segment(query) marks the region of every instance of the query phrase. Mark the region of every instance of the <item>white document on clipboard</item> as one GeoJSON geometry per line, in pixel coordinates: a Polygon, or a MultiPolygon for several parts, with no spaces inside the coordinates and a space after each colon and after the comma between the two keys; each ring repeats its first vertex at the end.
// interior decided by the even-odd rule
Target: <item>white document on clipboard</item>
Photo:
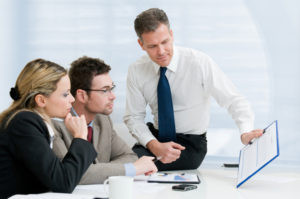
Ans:
{"type": "Polygon", "coordinates": [[[269,126],[265,128],[262,136],[256,139],[250,144],[247,145],[240,151],[239,164],[237,188],[243,184],[268,164],[277,157],[279,156],[278,128],[278,124],[277,120],[272,122],[269,126]]]}

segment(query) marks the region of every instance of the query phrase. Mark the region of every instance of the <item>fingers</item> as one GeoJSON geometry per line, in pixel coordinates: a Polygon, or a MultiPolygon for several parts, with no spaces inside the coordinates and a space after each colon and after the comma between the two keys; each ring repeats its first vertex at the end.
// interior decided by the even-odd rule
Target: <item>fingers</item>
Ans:
{"type": "Polygon", "coordinates": [[[70,113],[68,113],[65,118],[64,123],[65,121],[65,124],[69,122],[69,121],[72,116],[70,113]]]}
{"type": "Polygon", "coordinates": [[[162,156],[161,162],[166,163],[170,163],[175,161],[179,158],[181,154],[181,150],[184,150],[185,148],[185,147],[177,143],[171,142],[170,141],[169,146],[166,150],[166,152],[163,157],[162,156]]]}
{"type": "Polygon", "coordinates": [[[87,129],[86,120],[84,115],[82,115],[79,117],[73,116],[69,113],[68,113],[65,119],[65,124],[67,128],[74,138],[77,138],[86,139],[87,135],[87,129]]]}
{"type": "Polygon", "coordinates": [[[165,164],[171,163],[177,160],[180,156],[181,155],[177,156],[173,155],[167,155],[169,156],[164,156],[160,161],[165,164]]]}
{"type": "Polygon", "coordinates": [[[155,158],[155,157],[150,156],[146,156],[149,157],[149,158],[152,162],[155,158]]]}
{"type": "Polygon", "coordinates": [[[171,144],[174,149],[183,150],[185,149],[185,147],[177,143],[173,142],[171,142],[171,144]]]}
{"type": "Polygon", "coordinates": [[[252,139],[260,137],[263,133],[263,130],[261,129],[256,129],[258,130],[254,130],[248,133],[249,135],[249,139],[252,140],[252,139]]]}
{"type": "Polygon", "coordinates": [[[169,151],[167,151],[161,159],[160,161],[163,163],[171,163],[175,161],[179,158],[181,154],[181,150],[171,148],[169,151]]]}
{"type": "Polygon", "coordinates": [[[143,174],[147,176],[157,172],[159,170],[155,169],[157,170],[150,171],[145,173],[146,174],[143,174]]]}
{"type": "Polygon", "coordinates": [[[152,140],[147,144],[148,150],[149,148],[151,152],[158,157],[161,157],[160,161],[163,163],[170,163],[175,161],[180,157],[181,153],[181,151],[185,149],[185,147],[177,143],[173,142],[168,142],[162,143],[156,140],[152,140]]]}
{"type": "Polygon", "coordinates": [[[86,122],[85,115],[82,114],[80,117],[81,122],[85,124],[86,122]]]}
{"type": "Polygon", "coordinates": [[[254,130],[254,135],[255,133],[256,138],[262,136],[264,130],[262,129],[256,129],[258,130],[254,130]]]}
{"type": "Polygon", "coordinates": [[[258,129],[254,130],[250,131],[252,132],[243,133],[241,136],[242,143],[246,145],[247,144],[248,144],[254,139],[259,137],[263,135],[263,130],[261,129],[258,129]]]}
{"type": "Polygon", "coordinates": [[[165,143],[160,143],[159,151],[160,152],[155,155],[159,155],[161,158],[160,162],[161,161],[163,163],[171,163],[175,161],[179,158],[181,154],[181,150],[183,150],[186,148],[181,145],[177,143],[173,142],[167,142],[165,143]]]}
{"type": "Polygon", "coordinates": [[[150,171],[149,172],[145,172],[147,173],[143,174],[147,176],[153,174],[151,173],[155,173],[150,171]]]}
{"type": "Polygon", "coordinates": [[[143,156],[135,162],[134,165],[136,169],[136,174],[139,175],[143,174],[148,175],[152,174],[153,173],[157,172],[157,168],[153,161],[154,157],[147,156],[143,156]]]}

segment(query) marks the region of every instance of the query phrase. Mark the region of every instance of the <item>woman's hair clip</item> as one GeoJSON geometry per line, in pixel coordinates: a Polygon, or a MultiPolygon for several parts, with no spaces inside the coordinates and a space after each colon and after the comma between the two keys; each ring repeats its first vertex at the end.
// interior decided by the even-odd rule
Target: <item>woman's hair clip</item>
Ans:
{"type": "Polygon", "coordinates": [[[16,87],[12,87],[10,91],[10,95],[13,100],[16,101],[20,99],[21,98],[20,94],[18,90],[18,89],[17,85],[16,87]]]}

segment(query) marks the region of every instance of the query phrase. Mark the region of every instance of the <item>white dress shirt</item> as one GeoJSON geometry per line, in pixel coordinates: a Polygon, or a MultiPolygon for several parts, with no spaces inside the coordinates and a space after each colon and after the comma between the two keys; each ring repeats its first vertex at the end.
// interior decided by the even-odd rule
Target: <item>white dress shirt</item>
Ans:
{"type": "Polygon", "coordinates": [[[50,147],[52,150],[53,146],[53,142],[55,134],[53,129],[51,125],[47,122],[45,121],[49,134],[50,140],[50,147]]]}
{"type": "MultiPolygon", "coordinates": [[[[166,75],[170,85],[173,103],[176,133],[191,134],[202,134],[206,132],[209,124],[210,114],[210,97],[214,97],[218,104],[222,107],[226,108],[234,120],[241,133],[244,133],[253,130],[254,116],[249,103],[239,92],[227,76],[223,73],[212,59],[208,55],[192,49],[180,47],[174,47],[174,52],[172,60],[167,68],[166,75]]],[[[154,117],[154,127],[158,128],[157,86],[160,74],[158,65],[151,60],[148,55],[144,55],[129,67],[127,79],[127,88],[126,111],[125,115],[123,119],[133,136],[144,146],[153,139],[156,139],[149,130],[144,121],[146,114],[146,107],[148,103],[154,117]]]]}
{"type": "MultiPolygon", "coordinates": [[[[50,125],[49,121],[47,121],[43,115],[38,112],[35,113],[38,113],[41,118],[43,118],[44,121],[47,127],[49,133],[50,143],[50,147],[52,150],[53,146],[53,142],[55,135],[54,131],[52,127],[52,125],[50,125]]],[[[57,119],[61,120],[60,118],[57,119]]]]}

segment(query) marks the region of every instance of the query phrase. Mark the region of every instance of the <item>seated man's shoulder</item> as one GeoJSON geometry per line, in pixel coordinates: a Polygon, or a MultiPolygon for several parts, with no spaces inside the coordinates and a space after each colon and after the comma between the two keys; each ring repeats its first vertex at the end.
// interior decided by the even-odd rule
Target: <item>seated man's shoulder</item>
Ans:
{"type": "Polygon", "coordinates": [[[64,120],[59,118],[51,118],[51,121],[54,127],[56,128],[60,128],[65,126],[64,120]]]}
{"type": "Polygon", "coordinates": [[[97,114],[95,118],[95,119],[102,120],[110,120],[110,117],[108,115],[102,114],[97,114]]]}
{"type": "Polygon", "coordinates": [[[111,124],[112,122],[110,116],[102,114],[97,114],[94,120],[94,122],[102,124],[111,124]]]}

